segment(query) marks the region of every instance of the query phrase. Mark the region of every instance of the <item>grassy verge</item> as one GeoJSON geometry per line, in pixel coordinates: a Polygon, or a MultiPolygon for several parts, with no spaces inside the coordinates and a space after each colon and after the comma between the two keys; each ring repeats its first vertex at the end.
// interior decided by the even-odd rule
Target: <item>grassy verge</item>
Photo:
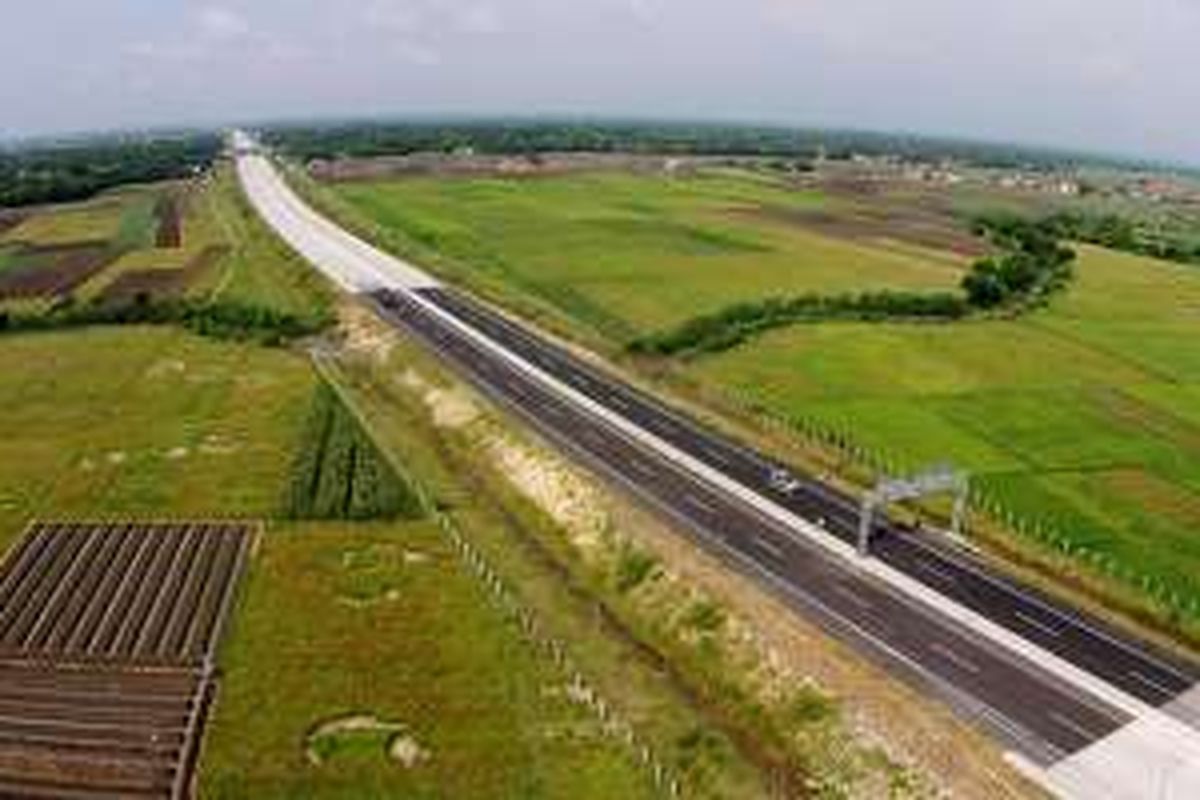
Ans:
{"type": "Polygon", "coordinates": [[[507,427],[484,415],[451,383],[442,382],[437,367],[409,344],[397,343],[389,354],[352,359],[341,365],[345,381],[387,446],[399,449],[406,464],[421,459],[408,451],[415,431],[436,446],[437,461],[453,470],[455,486],[436,484],[440,507],[462,522],[553,629],[597,668],[589,675],[655,745],[682,781],[684,796],[742,797],[754,794],[836,797],[890,784],[898,796],[922,795],[925,784],[882,754],[853,740],[831,698],[808,682],[774,676],[759,651],[747,652],[745,622],[729,616],[721,604],[672,577],[658,560],[632,543],[598,498],[554,458],[513,438],[507,427]],[[581,632],[598,629],[610,634],[599,642],[581,632]],[[665,705],[662,694],[678,696],[677,704],[665,705]],[[757,782],[745,773],[747,763],[758,773],[757,782]]]}

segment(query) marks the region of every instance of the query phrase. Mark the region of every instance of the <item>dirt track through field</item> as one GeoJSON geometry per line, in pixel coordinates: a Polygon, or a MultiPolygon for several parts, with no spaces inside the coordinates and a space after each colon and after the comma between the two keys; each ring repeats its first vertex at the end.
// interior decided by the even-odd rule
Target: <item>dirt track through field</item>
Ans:
{"type": "Polygon", "coordinates": [[[187,797],[205,713],[215,688],[214,653],[252,537],[252,527],[244,523],[39,523],[31,526],[0,567],[0,796],[59,797],[187,797]]]}

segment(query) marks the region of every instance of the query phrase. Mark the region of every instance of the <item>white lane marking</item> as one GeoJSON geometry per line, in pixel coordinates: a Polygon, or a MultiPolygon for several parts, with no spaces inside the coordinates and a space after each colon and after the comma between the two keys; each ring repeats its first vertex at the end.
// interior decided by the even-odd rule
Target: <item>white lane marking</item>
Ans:
{"type": "Polygon", "coordinates": [[[684,502],[709,514],[715,513],[714,507],[697,497],[691,493],[684,493],[683,498],[684,502]]]}
{"type": "Polygon", "coordinates": [[[752,534],[751,538],[754,544],[774,557],[781,561],[785,560],[785,554],[782,548],[777,545],[766,538],[761,536],[752,534]]]}
{"type": "Polygon", "coordinates": [[[1065,728],[1090,741],[1097,738],[1097,734],[1089,730],[1078,722],[1057,711],[1049,711],[1048,717],[1064,728],[1065,728]]]}
{"type": "Polygon", "coordinates": [[[704,452],[717,462],[723,464],[728,465],[729,461],[724,455],[713,448],[706,446],[702,448],[704,452]]]}
{"type": "Polygon", "coordinates": [[[931,651],[937,653],[960,668],[975,674],[980,673],[980,667],[976,664],[957,653],[953,650],[940,642],[933,642],[927,647],[931,651]]]}
{"type": "Polygon", "coordinates": [[[1176,693],[1161,683],[1137,670],[1127,670],[1129,675],[1143,684],[1160,692],[1169,697],[1176,693]]]}
{"type": "Polygon", "coordinates": [[[1018,619],[1027,625],[1041,631],[1046,634],[1052,636],[1057,637],[1061,635],[1063,631],[1018,610],[1014,612],[1014,617],[1018,619]]]}
{"type": "Polygon", "coordinates": [[[863,598],[849,586],[838,582],[833,585],[833,591],[844,597],[865,610],[869,610],[874,608],[873,604],[863,598]]]}
{"type": "Polygon", "coordinates": [[[629,463],[632,469],[644,477],[652,477],[656,474],[655,471],[646,464],[637,459],[630,459],[629,463]]]}
{"type": "Polygon", "coordinates": [[[780,524],[784,533],[801,544],[810,543],[877,579],[924,607],[987,638],[1009,650],[1037,662],[1040,667],[1088,692],[1131,716],[1151,715],[1160,720],[1165,717],[1152,706],[969,608],[952,600],[908,575],[875,559],[863,559],[856,554],[852,545],[820,532],[810,523],[752,489],[697,459],[674,445],[608,409],[582,393],[513,354],[476,330],[417,294],[411,293],[412,299],[448,325],[548,386],[579,409],[607,423],[620,433],[649,447],[706,484],[727,492],[780,524]]]}
{"type": "Polygon", "coordinates": [[[915,563],[916,568],[921,571],[935,575],[945,580],[952,582],[957,582],[957,578],[940,566],[924,559],[918,559],[915,563]]]}
{"type": "MultiPolygon", "coordinates": [[[[1162,671],[1170,673],[1181,680],[1189,680],[1187,676],[1181,673],[1178,669],[1140,651],[1076,615],[1054,607],[1037,597],[984,571],[965,559],[945,557],[959,568],[999,590],[1015,596],[1066,624],[1080,629],[1133,656],[1153,664],[1162,671]]],[[[915,537],[908,537],[906,540],[926,552],[941,554],[930,545],[921,541],[915,537]]]]}

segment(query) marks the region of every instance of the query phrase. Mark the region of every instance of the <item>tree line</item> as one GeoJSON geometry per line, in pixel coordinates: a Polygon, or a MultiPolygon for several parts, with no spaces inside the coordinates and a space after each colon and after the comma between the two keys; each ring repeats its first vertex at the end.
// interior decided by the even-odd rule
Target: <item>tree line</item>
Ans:
{"type": "Polygon", "coordinates": [[[269,346],[281,346],[293,340],[318,333],[332,322],[331,312],[303,316],[270,307],[224,299],[217,300],[183,297],[156,298],[152,294],[143,292],[120,302],[97,301],[78,303],[68,296],[47,310],[0,309],[0,333],[59,329],[98,325],[145,324],[176,324],[199,335],[217,339],[257,342],[269,346]]]}
{"type": "Polygon", "coordinates": [[[936,163],[950,158],[982,166],[1051,170],[1091,163],[1111,163],[1097,157],[1061,151],[915,135],[848,130],[708,123],[500,119],[494,120],[352,121],[323,124],[275,125],[264,132],[266,142],[302,160],[405,155],[420,152],[455,152],[467,150],[485,154],[533,154],[545,152],[606,152],[737,155],[810,160],[820,155],[843,160],[854,154],[873,156],[897,156],[909,161],[936,163]]]}
{"type": "Polygon", "coordinates": [[[737,303],[712,313],[695,317],[672,329],[636,339],[627,348],[633,353],[659,356],[716,352],[727,350],[769,330],[802,322],[837,320],[879,321],[884,320],[950,320],[965,317],[971,311],[964,297],[951,292],[913,292],[882,290],[884,291],[825,295],[811,293],[789,298],[773,297],[758,301],[737,303]]]}
{"type": "Polygon", "coordinates": [[[1153,225],[1116,214],[1096,214],[1073,211],[1060,211],[1050,216],[1047,221],[1061,238],[1098,245],[1115,250],[1187,264],[1200,264],[1200,235],[1193,233],[1190,237],[1178,232],[1171,232],[1153,225]]]}
{"type": "Polygon", "coordinates": [[[194,133],[165,136],[95,138],[62,143],[26,145],[18,148],[0,149],[0,208],[84,200],[110,188],[131,183],[146,183],[188,177],[210,166],[222,149],[221,137],[215,133],[194,133]]]}

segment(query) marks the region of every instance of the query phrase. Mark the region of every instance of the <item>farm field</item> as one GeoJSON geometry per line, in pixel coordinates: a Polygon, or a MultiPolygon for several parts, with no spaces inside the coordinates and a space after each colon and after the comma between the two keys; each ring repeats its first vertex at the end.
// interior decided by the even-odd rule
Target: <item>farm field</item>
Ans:
{"type": "Polygon", "coordinates": [[[33,212],[17,225],[0,234],[0,242],[47,246],[83,241],[105,241],[116,237],[123,227],[130,233],[135,222],[144,218],[145,204],[140,192],[133,190],[119,195],[77,204],[50,207],[33,212]]]}
{"type": "Polygon", "coordinates": [[[22,221],[0,235],[0,313],[44,315],[56,307],[102,309],[169,299],[186,299],[193,304],[259,309],[292,316],[306,326],[318,326],[329,317],[330,294],[318,277],[268,233],[246,207],[227,164],[218,166],[212,173],[195,180],[123,189],[84,203],[45,207],[28,212],[22,221]]]}
{"type": "MultiPolygon", "coordinates": [[[[839,439],[874,465],[903,471],[947,459],[973,472],[979,498],[1095,568],[1163,601],[1171,613],[1200,619],[1200,388],[1200,361],[1193,343],[1200,330],[1200,270],[1083,245],[1076,282],[1047,309],[1018,320],[976,320],[946,325],[830,323],[802,325],[778,331],[725,353],[677,363],[684,374],[740,406],[786,422],[800,434],[839,439]]],[[[425,178],[323,186],[394,235],[384,243],[403,251],[414,239],[452,261],[457,274],[506,278],[511,296],[538,295],[582,329],[603,334],[610,349],[617,350],[633,332],[659,328],[738,300],[799,292],[953,286],[966,250],[939,231],[947,248],[935,254],[908,241],[901,247],[861,222],[888,218],[896,203],[862,192],[798,193],[739,176],[684,180],[609,175],[523,180],[425,178]],[[713,253],[680,244],[679,226],[715,224],[724,237],[759,249],[713,253]],[[617,230],[634,219],[641,237],[617,230]]],[[[956,206],[981,209],[988,199],[947,194],[945,198],[912,197],[918,212],[906,220],[908,232],[956,206]]]]}
{"type": "Polygon", "coordinates": [[[34,524],[0,566],[0,654],[4,688],[0,693],[0,785],[6,793],[23,795],[113,793],[166,798],[179,796],[179,788],[189,786],[205,714],[215,688],[215,677],[201,669],[214,653],[253,534],[252,526],[241,524],[139,524],[70,522],[34,524]]]}
{"type": "Polygon", "coordinates": [[[847,202],[812,189],[788,186],[749,172],[726,170],[672,178],[605,173],[526,179],[480,178],[442,180],[435,178],[333,184],[334,193],[397,238],[400,248],[434,253],[479,273],[475,278],[499,279],[558,308],[610,339],[624,341],[739,300],[756,299],[768,293],[952,286],[967,260],[950,250],[937,250],[899,237],[921,235],[902,226],[866,225],[827,236],[819,221],[847,202]]]}

